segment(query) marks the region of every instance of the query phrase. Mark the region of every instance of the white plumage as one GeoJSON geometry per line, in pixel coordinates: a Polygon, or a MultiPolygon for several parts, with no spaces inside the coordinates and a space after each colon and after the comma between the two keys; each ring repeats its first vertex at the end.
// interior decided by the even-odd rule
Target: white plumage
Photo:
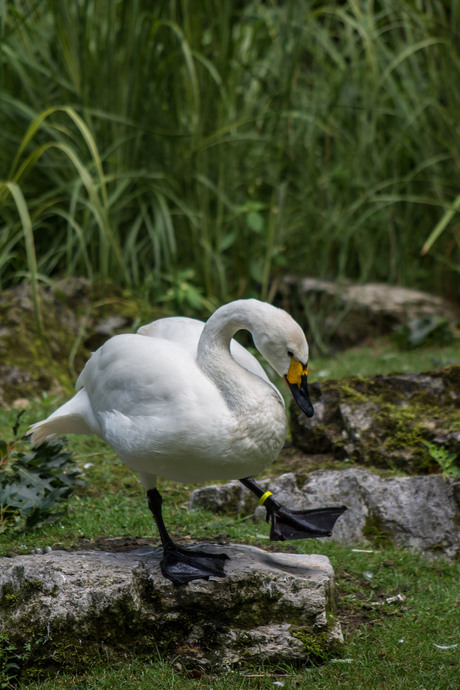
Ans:
{"type": "Polygon", "coordinates": [[[183,317],[161,319],[140,328],[138,334],[115,335],[92,355],[78,378],[76,395],[45,420],[33,425],[31,441],[36,444],[60,434],[77,433],[93,433],[106,440],[124,463],[137,472],[147,490],[156,487],[156,476],[183,482],[194,482],[245,477],[260,472],[276,458],[283,444],[286,432],[286,418],[282,396],[270,381],[257,360],[231,337],[241,328],[251,331],[257,349],[281,376],[287,375],[293,359],[306,365],[308,358],[308,346],[301,328],[285,311],[254,299],[233,301],[218,309],[206,323],[183,317]]]}

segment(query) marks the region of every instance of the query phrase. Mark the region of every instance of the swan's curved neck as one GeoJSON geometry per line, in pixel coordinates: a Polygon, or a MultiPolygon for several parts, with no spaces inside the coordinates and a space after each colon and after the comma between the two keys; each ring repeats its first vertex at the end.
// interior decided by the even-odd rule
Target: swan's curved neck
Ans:
{"type": "Polygon", "coordinates": [[[230,408],[242,410],[246,407],[244,399],[247,386],[250,381],[252,387],[261,385],[266,392],[270,392],[270,387],[267,383],[238,364],[230,354],[230,341],[237,331],[244,329],[252,333],[263,327],[264,321],[261,314],[261,303],[256,300],[249,299],[236,301],[221,307],[209,318],[205,325],[198,345],[197,362],[200,367],[217,386],[221,391],[230,408]]]}
{"type": "Polygon", "coordinates": [[[252,322],[250,311],[246,302],[251,302],[254,300],[240,300],[223,306],[216,310],[206,323],[198,346],[198,355],[200,358],[200,350],[211,346],[212,348],[219,347],[229,348],[230,341],[237,331],[244,329],[251,331],[252,322]]]}

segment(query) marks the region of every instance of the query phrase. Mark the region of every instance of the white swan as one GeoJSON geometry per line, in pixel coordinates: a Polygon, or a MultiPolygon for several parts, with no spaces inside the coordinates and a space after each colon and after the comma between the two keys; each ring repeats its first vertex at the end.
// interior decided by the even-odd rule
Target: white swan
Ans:
{"type": "Polygon", "coordinates": [[[31,443],[35,445],[61,434],[76,433],[95,434],[106,440],[125,464],[137,472],[146,490],[150,507],[158,526],[164,549],[162,569],[165,576],[176,582],[223,574],[224,555],[211,556],[202,552],[187,552],[174,544],[166,530],[161,514],[161,496],[156,488],[157,476],[182,482],[194,482],[238,478],[261,498],[272,521],[272,538],[279,539],[328,535],[341,509],[326,509],[299,514],[287,511],[257,485],[250,475],[262,472],[277,457],[284,443],[287,421],[282,397],[255,358],[232,338],[239,329],[251,331],[255,346],[280,376],[285,378],[300,408],[310,417],[313,413],[307,386],[308,345],[302,329],[285,311],[253,299],[234,301],[216,310],[206,323],[183,317],[161,319],[139,329],[138,333],[113,336],[91,356],[78,379],[76,395],[47,418],[31,427],[31,443]]]}

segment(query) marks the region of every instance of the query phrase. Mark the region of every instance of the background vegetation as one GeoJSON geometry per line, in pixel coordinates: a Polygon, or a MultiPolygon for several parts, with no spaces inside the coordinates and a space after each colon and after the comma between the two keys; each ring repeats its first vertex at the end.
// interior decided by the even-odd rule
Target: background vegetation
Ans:
{"type": "Polygon", "coordinates": [[[80,275],[132,289],[158,301],[170,300],[183,311],[206,308],[235,297],[253,295],[270,298],[278,277],[287,271],[326,277],[392,281],[459,297],[459,246],[458,193],[460,82],[460,6],[441,0],[289,0],[205,1],[85,0],[7,0],[0,4],[0,187],[0,284],[3,288],[27,277],[34,284],[63,274],[80,275]]]}

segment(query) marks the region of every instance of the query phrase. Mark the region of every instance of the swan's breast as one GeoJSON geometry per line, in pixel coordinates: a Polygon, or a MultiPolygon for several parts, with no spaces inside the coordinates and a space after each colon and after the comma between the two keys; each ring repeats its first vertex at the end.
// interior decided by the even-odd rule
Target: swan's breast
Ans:
{"type": "Polygon", "coordinates": [[[125,464],[134,470],[181,482],[199,482],[240,478],[261,472],[276,459],[283,445],[286,433],[286,418],[280,405],[281,414],[275,416],[255,415],[251,418],[235,420],[226,407],[216,414],[216,409],[195,408],[188,414],[184,413],[171,420],[165,415],[132,417],[124,415],[117,411],[103,413],[100,424],[104,429],[104,436],[125,464]]]}

